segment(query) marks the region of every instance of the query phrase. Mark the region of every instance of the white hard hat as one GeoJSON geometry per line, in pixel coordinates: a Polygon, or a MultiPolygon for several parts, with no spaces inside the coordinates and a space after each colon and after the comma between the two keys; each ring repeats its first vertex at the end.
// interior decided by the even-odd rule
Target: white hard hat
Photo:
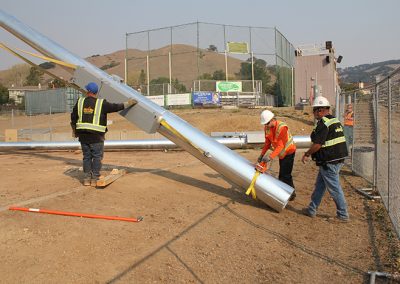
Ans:
{"type": "Polygon", "coordinates": [[[270,121],[274,116],[274,115],[271,111],[267,110],[264,110],[261,114],[261,124],[264,125],[270,121]]]}
{"type": "Polygon", "coordinates": [[[317,96],[317,98],[316,96],[313,103],[313,107],[330,107],[330,103],[329,102],[325,97],[321,96],[317,96]]]}

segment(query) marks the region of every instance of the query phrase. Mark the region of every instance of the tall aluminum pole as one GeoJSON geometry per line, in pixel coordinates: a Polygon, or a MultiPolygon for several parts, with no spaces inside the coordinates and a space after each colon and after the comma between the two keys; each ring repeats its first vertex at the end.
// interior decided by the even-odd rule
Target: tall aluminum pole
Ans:
{"type": "MultiPolygon", "coordinates": [[[[0,25],[5,29],[31,46],[46,55],[77,66],[73,75],[75,84],[83,88],[89,80],[97,82],[100,86],[99,97],[115,102],[123,102],[130,98],[137,100],[138,104],[131,108],[121,112],[124,117],[148,133],[158,132],[224,176],[244,189],[248,188],[252,181],[255,173],[254,165],[240,155],[217,142],[174,114],[162,108],[130,87],[115,80],[108,74],[86,61],[71,53],[62,47],[16,19],[0,10],[0,25]]],[[[258,199],[262,201],[272,208],[279,212],[285,207],[294,189],[282,182],[267,174],[262,174],[257,179],[254,186],[258,199]]]]}

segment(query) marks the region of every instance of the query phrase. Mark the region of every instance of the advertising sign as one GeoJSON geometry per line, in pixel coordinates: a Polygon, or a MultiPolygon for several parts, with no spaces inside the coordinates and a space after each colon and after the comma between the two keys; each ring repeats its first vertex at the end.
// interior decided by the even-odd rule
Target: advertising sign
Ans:
{"type": "Polygon", "coordinates": [[[157,96],[148,96],[147,98],[155,103],[160,106],[164,107],[164,95],[159,95],[157,96]]]}
{"type": "Polygon", "coordinates": [[[191,105],[191,93],[186,93],[184,94],[168,94],[166,100],[167,100],[167,104],[168,106],[179,105],[191,105]]]}
{"type": "Polygon", "coordinates": [[[245,42],[228,42],[227,45],[227,51],[230,53],[247,54],[249,53],[248,44],[245,42]]]}
{"type": "Polygon", "coordinates": [[[217,81],[216,84],[216,88],[217,92],[242,92],[242,82],[226,81],[217,81]]]}
{"type": "Polygon", "coordinates": [[[193,92],[192,96],[194,105],[220,105],[220,95],[219,93],[211,92],[193,92]]]}

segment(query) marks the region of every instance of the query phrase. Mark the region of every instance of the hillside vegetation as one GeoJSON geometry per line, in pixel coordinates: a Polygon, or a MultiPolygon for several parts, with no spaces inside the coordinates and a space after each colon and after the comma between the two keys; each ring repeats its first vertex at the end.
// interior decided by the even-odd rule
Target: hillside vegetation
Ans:
{"type": "MultiPolygon", "coordinates": [[[[199,50],[199,60],[196,47],[180,44],[172,45],[172,77],[184,83],[190,83],[205,73],[212,74],[219,70],[225,71],[225,59],[224,55],[213,51],[203,49],[199,50]]],[[[93,55],[85,59],[107,73],[117,75],[124,78],[125,74],[125,50],[121,50],[105,55],[93,55]]],[[[150,60],[150,80],[162,77],[169,78],[169,57],[170,45],[156,50],[151,50],[149,54],[150,60]]],[[[140,83],[140,74],[147,71],[147,52],[135,49],[128,49],[128,83],[131,85],[136,85],[140,83]]],[[[29,64],[19,64],[7,70],[0,71],[0,83],[6,87],[17,86],[22,86],[24,83],[24,79],[28,76],[30,68],[29,64]]],[[[52,73],[60,77],[67,79],[71,78],[71,73],[61,67],[51,64],[45,63],[41,65],[52,73]]],[[[243,61],[234,57],[228,56],[228,72],[230,77],[234,77],[239,71],[243,61]]],[[[51,79],[47,75],[43,75],[43,81],[51,79]]]]}
{"type": "Polygon", "coordinates": [[[348,67],[343,69],[339,67],[338,71],[340,79],[343,83],[356,83],[360,82],[369,83],[375,83],[377,77],[380,78],[387,76],[396,69],[400,67],[400,60],[390,60],[388,61],[381,62],[370,64],[364,64],[353,67],[348,67]]]}

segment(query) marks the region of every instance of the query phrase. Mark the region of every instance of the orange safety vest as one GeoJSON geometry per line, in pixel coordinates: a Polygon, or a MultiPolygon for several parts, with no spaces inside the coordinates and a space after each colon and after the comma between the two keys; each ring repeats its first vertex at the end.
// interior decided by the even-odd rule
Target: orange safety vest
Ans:
{"type": "Polygon", "coordinates": [[[349,112],[345,113],[344,121],[344,125],[349,126],[353,126],[354,124],[353,118],[354,114],[352,110],[351,112],[349,112]]]}
{"type": "Polygon", "coordinates": [[[284,136],[282,143],[284,147],[280,152],[278,155],[280,159],[283,159],[286,155],[294,153],[296,150],[296,146],[293,141],[293,138],[289,131],[288,127],[285,123],[280,121],[276,121],[275,127],[271,128],[264,127],[265,137],[266,141],[269,140],[273,149],[275,149],[278,145],[280,132],[285,126],[287,129],[287,134],[285,138],[284,136]]]}

